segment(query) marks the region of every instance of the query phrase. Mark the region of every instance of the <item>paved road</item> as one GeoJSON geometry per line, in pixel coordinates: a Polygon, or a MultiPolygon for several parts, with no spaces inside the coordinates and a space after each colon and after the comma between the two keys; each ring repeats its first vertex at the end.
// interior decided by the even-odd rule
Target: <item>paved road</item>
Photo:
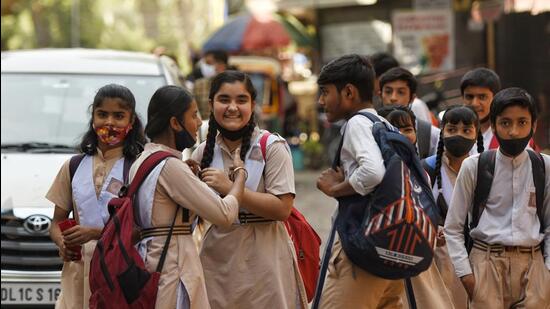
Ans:
{"type": "Polygon", "coordinates": [[[310,170],[308,171],[296,171],[295,175],[296,193],[295,206],[300,210],[322,239],[323,241],[323,247],[330,231],[331,216],[336,207],[336,201],[332,198],[328,197],[316,188],[316,181],[322,170],[310,170]]]}

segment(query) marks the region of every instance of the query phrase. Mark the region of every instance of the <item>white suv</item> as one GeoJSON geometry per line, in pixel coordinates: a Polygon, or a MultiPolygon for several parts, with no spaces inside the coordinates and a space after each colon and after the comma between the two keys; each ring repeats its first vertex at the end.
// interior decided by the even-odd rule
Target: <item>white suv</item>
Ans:
{"type": "MultiPolygon", "coordinates": [[[[75,152],[75,146],[86,129],[90,118],[89,107],[97,90],[102,86],[111,83],[123,84],[132,91],[136,99],[136,109],[145,125],[148,102],[155,90],[166,84],[181,84],[181,74],[173,60],[165,56],[159,57],[150,54],[107,50],[73,49],[43,49],[38,50],[2,52],[1,57],[1,260],[1,300],[3,308],[8,305],[53,305],[60,291],[59,283],[62,264],[57,248],[50,239],[48,233],[54,208],[51,202],[45,199],[45,195],[63,162],[70,158],[75,152]]],[[[205,134],[204,128],[199,139],[205,134]]]]}

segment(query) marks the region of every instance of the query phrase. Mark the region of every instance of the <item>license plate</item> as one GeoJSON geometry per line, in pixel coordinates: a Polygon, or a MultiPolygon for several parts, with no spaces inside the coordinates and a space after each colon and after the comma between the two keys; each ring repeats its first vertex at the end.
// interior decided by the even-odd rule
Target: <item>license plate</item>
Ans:
{"type": "Polygon", "coordinates": [[[60,292],[60,285],[57,283],[7,283],[3,282],[1,288],[1,300],[2,304],[54,304],[60,292]]]}

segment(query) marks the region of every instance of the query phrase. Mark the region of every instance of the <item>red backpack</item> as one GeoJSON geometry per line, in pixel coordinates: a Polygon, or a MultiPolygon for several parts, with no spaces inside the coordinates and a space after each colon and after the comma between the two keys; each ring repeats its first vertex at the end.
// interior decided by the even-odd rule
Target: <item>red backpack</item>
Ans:
{"type": "Polygon", "coordinates": [[[111,217],[105,226],[99,239],[91,261],[89,279],[91,294],[89,308],[155,308],[159,280],[171,238],[175,220],[175,216],[165,243],[156,271],[151,274],[146,270],[142,259],[132,242],[132,234],[135,224],[133,199],[142,182],[147,176],[160,162],[169,157],[173,157],[170,153],[161,151],[153,154],[142,163],[127,190],[123,187],[118,198],[111,199],[108,205],[111,217]]]}
{"type": "MultiPolygon", "coordinates": [[[[298,262],[299,269],[306,291],[308,302],[310,302],[313,298],[319,273],[320,257],[319,253],[320,251],[321,239],[302,214],[293,206],[291,214],[284,223],[290,237],[293,241],[298,262]]],[[[266,159],[266,151],[267,143],[270,133],[266,132],[262,136],[260,140],[260,148],[265,162],[266,159]]]]}

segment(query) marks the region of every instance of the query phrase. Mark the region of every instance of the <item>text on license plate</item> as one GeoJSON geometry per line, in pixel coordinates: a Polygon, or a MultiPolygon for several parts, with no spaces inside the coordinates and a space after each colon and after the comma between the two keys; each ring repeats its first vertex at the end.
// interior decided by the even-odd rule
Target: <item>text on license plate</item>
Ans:
{"type": "Polygon", "coordinates": [[[57,283],[9,283],[3,282],[1,288],[1,300],[2,304],[54,304],[60,292],[60,285],[57,283]]]}

